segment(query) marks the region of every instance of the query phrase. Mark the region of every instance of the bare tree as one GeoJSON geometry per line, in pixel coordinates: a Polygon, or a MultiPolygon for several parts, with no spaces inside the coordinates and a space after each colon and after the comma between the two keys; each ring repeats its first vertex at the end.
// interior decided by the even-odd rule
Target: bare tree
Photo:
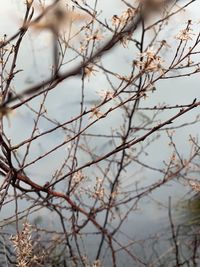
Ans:
{"type": "MultiPolygon", "coordinates": [[[[145,246],[151,241],[146,237],[140,240],[134,237],[137,226],[131,223],[143,201],[168,185],[177,183],[183,187],[198,191],[200,186],[196,178],[199,172],[199,147],[198,138],[190,130],[181,146],[187,146],[187,152],[182,152],[178,138],[187,129],[197,128],[199,124],[198,110],[200,102],[190,88],[179,88],[183,83],[200,72],[199,52],[200,33],[198,23],[187,16],[187,10],[198,1],[193,0],[181,1],[148,0],[133,1],[123,0],[106,2],[85,0],[58,0],[54,1],[26,0],[24,6],[24,16],[18,30],[12,35],[7,35],[5,28],[0,40],[1,90],[1,102],[0,107],[1,123],[0,142],[1,146],[0,163],[1,180],[0,195],[2,240],[1,245],[4,250],[2,264],[22,266],[161,266],[167,258],[167,266],[198,266],[199,261],[197,229],[193,233],[192,243],[186,237],[180,245],[178,229],[173,221],[171,199],[166,207],[168,214],[172,240],[170,249],[166,248],[163,254],[159,254],[157,247],[152,255],[145,254],[145,246]],[[185,90],[191,92],[191,98],[184,101],[185,90]],[[191,253],[186,255],[182,250],[183,242],[186,250],[190,249],[191,253]],[[12,231],[11,239],[15,252],[8,240],[12,231]],[[168,100],[158,94],[165,95],[168,89],[168,100]],[[155,165],[154,158],[159,159],[160,163],[155,165]],[[9,230],[13,224],[15,231],[9,230]],[[130,226],[133,234],[129,235],[130,226]]],[[[159,237],[155,235],[154,240],[159,243],[159,237]]]]}

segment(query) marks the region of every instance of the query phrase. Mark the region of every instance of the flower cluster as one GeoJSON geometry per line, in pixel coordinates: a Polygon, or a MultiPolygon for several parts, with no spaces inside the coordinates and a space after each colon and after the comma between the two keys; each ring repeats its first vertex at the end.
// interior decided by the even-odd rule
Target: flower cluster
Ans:
{"type": "Polygon", "coordinates": [[[193,181],[189,181],[188,184],[194,191],[199,192],[200,192],[200,182],[193,181]]]}
{"type": "Polygon", "coordinates": [[[11,242],[12,241],[14,248],[16,252],[17,264],[16,266],[19,267],[24,267],[33,266],[33,264],[35,264],[34,266],[36,266],[39,260],[39,257],[35,256],[33,252],[32,235],[31,237],[32,231],[32,226],[26,222],[26,223],[23,224],[23,228],[22,232],[10,237],[11,242]]]}
{"type": "Polygon", "coordinates": [[[71,189],[72,187],[74,192],[80,184],[80,183],[86,179],[86,177],[83,173],[82,171],[78,171],[73,175],[71,185],[71,189]]]}
{"type": "Polygon", "coordinates": [[[103,201],[103,200],[105,196],[105,190],[103,186],[103,180],[97,177],[96,179],[96,183],[94,187],[94,191],[92,195],[93,198],[103,201]]]}
{"type": "Polygon", "coordinates": [[[134,65],[139,68],[141,68],[146,72],[160,72],[162,75],[164,72],[164,68],[162,67],[162,63],[164,62],[160,56],[158,55],[157,54],[152,48],[148,48],[147,51],[144,52],[139,54],[140,60],[138,60],[134,61],[134,65]]]}

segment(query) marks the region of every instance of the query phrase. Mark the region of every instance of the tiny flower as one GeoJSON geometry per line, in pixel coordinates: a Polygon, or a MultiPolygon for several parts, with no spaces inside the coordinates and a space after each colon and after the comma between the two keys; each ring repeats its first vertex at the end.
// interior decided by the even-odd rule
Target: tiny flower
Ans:
{"type": "Polygon", "coordinates": [[[92,112],[89,118],[91,119],[95,118],[94,117],[98,119],[104,116],[104,113],[101,112],[99,108],[94,107],[92,110],[92,112]]]}
{"type": "Polygon", "coordinates": [[[120,38],[120,42],[124,48],[127,48],[128,46],[129,40],[130,42],[131,36],[129,35],[125,35],[121,40],[120,38]]]}
{"type": "Polygon", "coordinates": [[[112,21],[112,25],[116,27],[120,27],[119,26],[121,22],[121,19],[116,15],[114,15],[111,20],[112,21]]]}
{"type": "Polygon", "coordinates": [[[103,36],[98,33],[98,31],[97,31],[92,35],[87,37],[86,40],[89,41],[91,40],[98,41],[103,39],[103,36]]]}
{"type": "Polygon", "coordinates": [[[128,8],[127,10],[122,13],[121,19],[124,23],[128,23],[126,22],[131,19],[135,14],[135,10],[132,8],[128,8]]]}
{"type": "Polygon", "coordinates": [[[107,90],[102,90],[99,92],[97,92],[99,96],[100,96],[102,100],[113,99],[114,97],[114,92],[112,92],[108,90],[106,91],[107,90]]]}
{"type": "Polygon", "coordinates": [[[112,25],[116,27],[117,28],[126,26],[128,22],[132,19],[135,13],[135,10],[132,8],[128,8],[128,9],[124,11],[120,17],[116,15],[113,16],[111,20],[112,21],[112,25]]]}
{"type": "Polygon", "coordinates": [[[92,267],[101,267],[102,265],[101,261],[98,259],[99,260],[95,260],[92,265],[92,267]]]}
{"type": "Polygon", "coordinates": [[[191,31],[191,29],[183,29],[185,30],[181,30],[176,36],[176,39],[183,41],[193,40],[192,39],[192,35],[195,35],[189,31],[191,31]]]}
{"type": "Polygon", "coordinates": [[[84,70],[84,74],[87,76],[91,76],[91,74],[95,75],[95,72],[98,72],[94,67],[93,65],[89,65],[85,67],[84,70]]]}

